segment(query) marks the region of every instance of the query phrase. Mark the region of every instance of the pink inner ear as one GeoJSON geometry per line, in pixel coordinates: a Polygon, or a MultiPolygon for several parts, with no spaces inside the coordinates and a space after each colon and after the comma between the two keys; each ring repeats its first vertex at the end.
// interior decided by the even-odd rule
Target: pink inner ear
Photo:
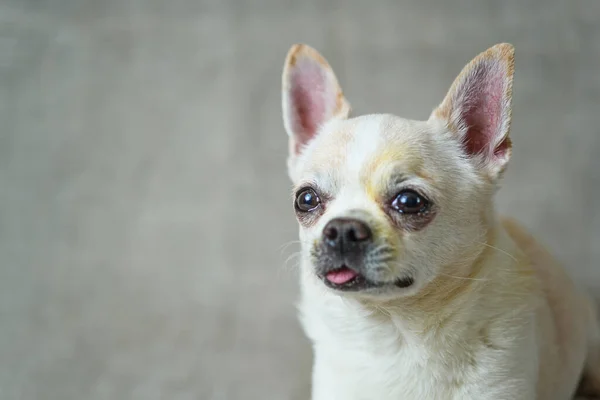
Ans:
{"type": "Polygon", "coordinates": [[[462,105],[458,105],[463,110],[461,114],[463,121],[468,129],[465,138],[465,148],[469,154],[483,154],[487,156],[496,156],[502,158],[508,147],[508,142],[503,146],[505,139],[498,137],[506,132],[502,132],[503,100],[505,89],[505,71],[501,63],[490,60],[477,65],[465,83],[466,93],[462,94],[462,105]],[[498,143],[499,139],[503,143],[498,143]]]}
{"type": "Polygon", "coordinates": [[[313,60],[301,60],[297,62],[290,76],[290,93],[292,120],[294,123],[293,129],[296,134],[297,146],[301,146],[306,143],[316,134],[319,127],[329,116],[335,105],[336,95],[328,83],[327,71],[319,64],[313,60]]]}

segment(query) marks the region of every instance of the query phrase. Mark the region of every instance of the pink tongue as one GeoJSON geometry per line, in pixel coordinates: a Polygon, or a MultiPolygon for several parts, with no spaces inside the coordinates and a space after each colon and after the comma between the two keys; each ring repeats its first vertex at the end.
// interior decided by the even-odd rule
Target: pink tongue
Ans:
{"type": "Polygon", "coordinates": [[[325,277],[331,282],[337,284],[344,284],[350,281],[355,278],[358,274],[354,271],[346,267],[341,268],[330,272],[325,277]]]}

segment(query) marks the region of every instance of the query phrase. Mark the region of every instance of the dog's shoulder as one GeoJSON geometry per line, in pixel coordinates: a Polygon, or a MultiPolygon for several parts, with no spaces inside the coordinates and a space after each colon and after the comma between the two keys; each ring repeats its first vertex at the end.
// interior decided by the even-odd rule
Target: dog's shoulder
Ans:
{"type": "Polygon", "coordinates": [[[504,229],[518,248],[526,257],[528,262],[546,290],[552,289],[552,286],[559,283],[563,290],[570,287],[572,283],[572,279],[564,268],[544,246],[529,232],[518,222],[514,219],[509,217],[502,217],[501,222],[504,229]]]}
{"type": "Polygon", "coordinates": [[[565,387],[555,382],[557,375],[567,382],[576,378],[564,375],[577,374],[578,368],[583,362],[584,354],[584,349],[581,345],[581,338],[586,336],[591,304],[584,291],[580,290],[570,275],[568,270],[563,267],[541,243],[520,224],[512,218],[506,218],[501,221],[504,228],[528,259],[540,285],[543,306],[538,309],[537,321],[541,347],[540,378],[540,390],[547,390],[554,386],[565,387]]]}

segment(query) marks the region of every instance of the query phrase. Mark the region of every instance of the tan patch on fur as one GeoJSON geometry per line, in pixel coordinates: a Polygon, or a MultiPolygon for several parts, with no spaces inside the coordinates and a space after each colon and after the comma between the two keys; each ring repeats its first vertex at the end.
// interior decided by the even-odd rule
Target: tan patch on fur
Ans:
{"type": "Polygon", "coordinates": [[[345,114],[346,116],[349,114],[350,110],[350,106],[349,104],[346,100],[343,94],[343,91],[339,88],[336,99],[336,106],[334,112],[335,115],[341,115],[345,114]]]}
{"type": "Polygon", "coordinates": [[[402,147],[397,146],[386,148],[368,162],[363,168],[361,178],[365,186],[367,194],[373,201],[379,201],[383,190],[388,182],[382,182],[377,179],[377,172],[382,166],[394,164],[400,162],[404,164],[406,175],[414,175],[431,179],[423,170],[423,160],[416,154],[414,154],[408,146],[402,147]]]}
{"type": "Polygon", "coordinates": [[[376,171],[382,166],[387,163],[391,163],[400,159],[404,153],[401,149],[387,149],[371,159],[363,168],[361,176],[367,195],[370,199],[376,202],[380,202],[380,197],[385,186],[385,183],[377,179],[376,171]]]}
{"type": "Polygon", "coordinates": [[[426,170],[421,168],[416,173],[417,176],[422,179],[429,182],[435,182],[435,181],[434,177],[426,172],[426,170]]]}
{"type": "Polygon", "coordinates": [[[306,57],[311,59],[317,62],[327,69],[331,69],[330,65],[322,55],[317,51],[313,48],[305,44],[295,44],[289,49],[286,59],[286,64],[292,67],[296,64],[298,57],[306,57]]]}

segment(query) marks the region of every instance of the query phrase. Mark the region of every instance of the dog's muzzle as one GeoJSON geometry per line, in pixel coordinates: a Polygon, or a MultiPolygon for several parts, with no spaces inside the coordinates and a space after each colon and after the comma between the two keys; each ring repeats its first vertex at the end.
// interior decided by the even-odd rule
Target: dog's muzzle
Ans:
{"type": "Polygon", "coordinates": [[[317,266],[317,274],[327,286],[337,290],[354,291],[381,287],[391,284],[397,287],[409,287],[414,281],[410,278],[405,278],[392,282],[376,282],[367,278],[368,273],[365,261],[368,252],[372,249],[374,240],[373,233],[368,224],[356,218],[335,218],[326,224],[322,233],[317,266]]]}

